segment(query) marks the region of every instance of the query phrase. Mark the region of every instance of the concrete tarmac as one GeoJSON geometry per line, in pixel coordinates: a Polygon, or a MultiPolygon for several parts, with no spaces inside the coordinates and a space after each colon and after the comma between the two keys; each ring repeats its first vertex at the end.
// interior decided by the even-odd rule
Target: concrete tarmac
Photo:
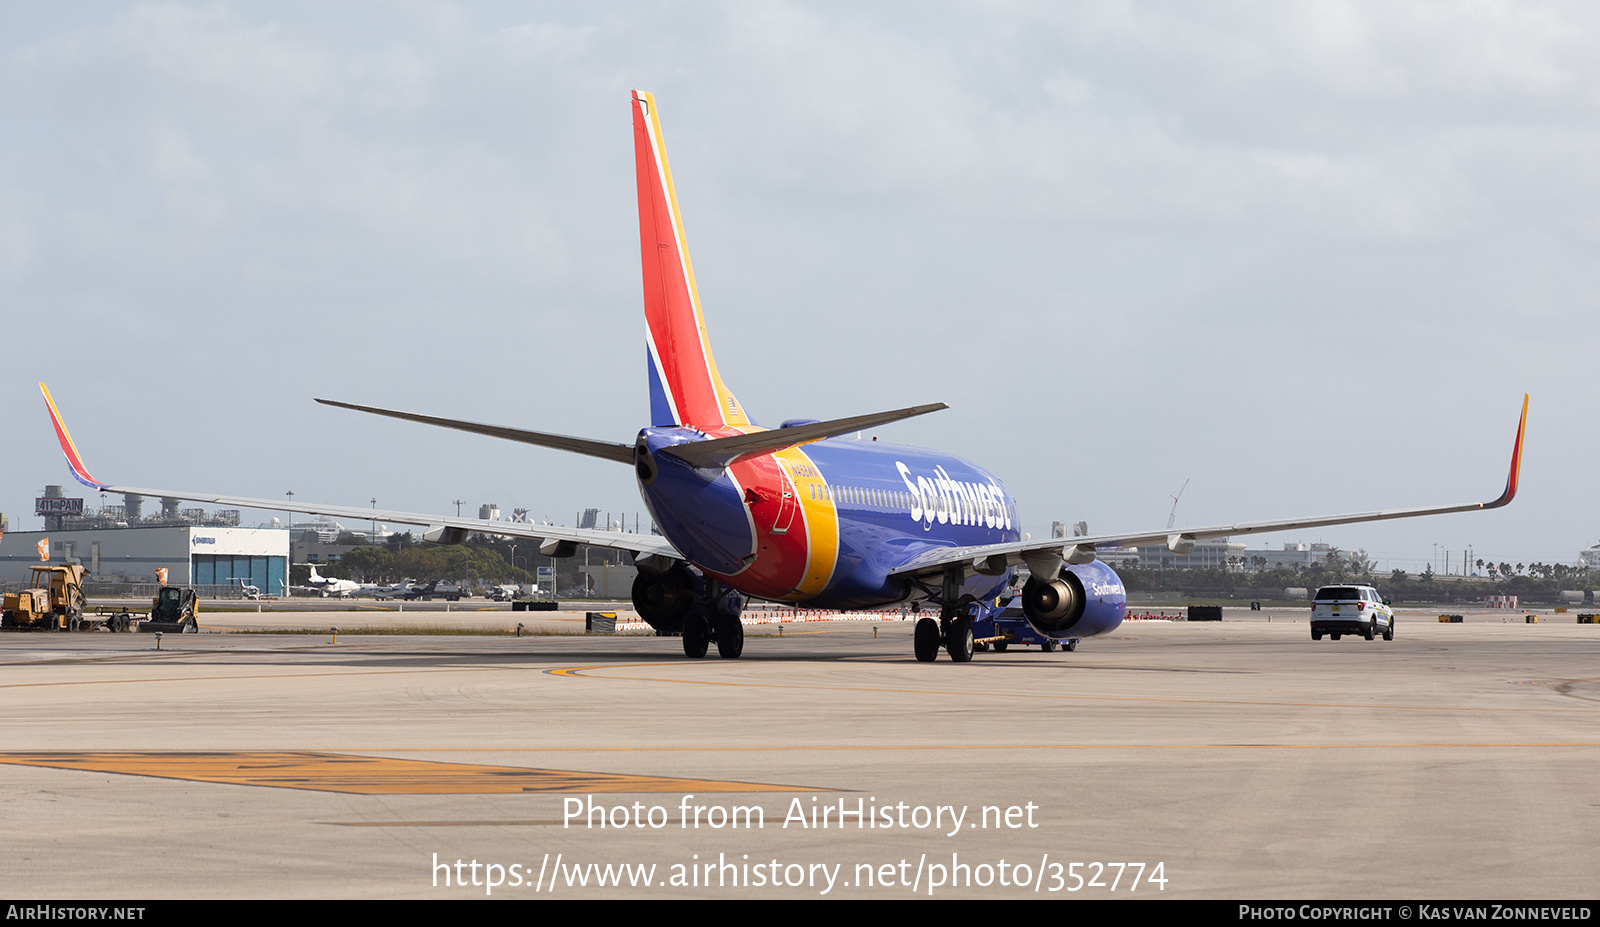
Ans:
{"type": "Polygon", "coordinates": [[[844,622],[749,630],[743,659],[686,661],[676,640],[649,637],[365,635],[208,633],[163,636],[97,633],[0,635],[0,840],[7,849],[7,895],[40,898],[872,897],[1553,899],[1591,897],[1599,881],[1600,629],[1559,614],[1528,625],[1485,612],[1446,626],[1430,612],[1401,612],[1396,641],[1310,641],[1304,611],[1230,612],[1223,623],[1134,622],[1071,653],[982,653],[969,665],[915,663],[909,622],[844,622]]]}

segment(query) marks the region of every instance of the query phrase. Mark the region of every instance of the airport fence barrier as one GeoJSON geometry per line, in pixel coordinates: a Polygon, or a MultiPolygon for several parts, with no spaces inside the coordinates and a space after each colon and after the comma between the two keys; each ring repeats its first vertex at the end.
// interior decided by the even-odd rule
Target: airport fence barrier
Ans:
{"type": "MultiPolygon", "coordinates": [[[[100,582],[84,582],[84,595],[89,598],[115,598],[150,599],[158,595],[161,585],[152,582],[143,583],[100,582]]],[[[239,584],[190,584],[171,583],[170,585],[193,589],[200,598],[242,600],[246,597],[239,584]]]]}
{"type": "Polygon", "coordinates": [[[742,624],[753,625],[845,620],[854,621],[891,621],[914,620],[927,616],[938,617],[936,612],[921,613],[902,608],[890,610],[845,610],[807,609],[785,606],[758,605],[746,607],[741,614],[742,624]]]}

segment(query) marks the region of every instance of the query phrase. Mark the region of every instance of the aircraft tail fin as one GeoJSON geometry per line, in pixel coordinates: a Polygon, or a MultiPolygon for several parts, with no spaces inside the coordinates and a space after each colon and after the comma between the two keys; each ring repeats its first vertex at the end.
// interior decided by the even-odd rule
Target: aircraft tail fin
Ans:
{"type": "Polygon", "coordinates": [[[632,100],[644,303],[647,328],[647,360],[651,402],[651,422],[657,425],[693,425],[701,428],[751,424],[743,409],[720,378],[709,344],[653,95],[635,89],[632,100]]]}

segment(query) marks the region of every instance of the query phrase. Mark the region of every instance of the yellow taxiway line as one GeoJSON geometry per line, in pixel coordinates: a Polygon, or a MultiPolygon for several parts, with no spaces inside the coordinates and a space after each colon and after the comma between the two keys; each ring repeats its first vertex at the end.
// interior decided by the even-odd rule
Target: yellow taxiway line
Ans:
{"type": "Polygon", "coordinates": [[[656,792],[678,793],[819,791],[798,786],[516,767],[491,766],[313,752],[143,751],[139,752],[58,752],[0,753],[0,764],[20,765],[218,783],[361,794],[647,793],[656,792]]]}

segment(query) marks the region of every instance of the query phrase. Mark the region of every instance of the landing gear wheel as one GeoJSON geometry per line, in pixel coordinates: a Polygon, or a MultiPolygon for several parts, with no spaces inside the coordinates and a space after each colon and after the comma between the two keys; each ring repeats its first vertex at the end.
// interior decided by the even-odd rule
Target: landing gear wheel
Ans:
{"type": "Polygon", "coordinates": [[[693,659],[699,659],[705,657],[709,644],[709,629],[704,618],[699,616],[690,616],[685,622],[682,634],[683,648],[686,656],[693,659]]]}
{"type": "Polygon", "coordinates": [[[1062,643],[1062,648],[1064,652],[1074,652],[1077,648],[1079,643],[1079,639],[1070,639],[1062,643]]]}
{"type": "Polygon", "coordinates": [[[1053,640],[1046,640],[1040,644],[1041,652],[1048,653],[1055,652],[1058,647],[1058,643],[1053,640]]]}
{"type": "Polygon", "coordinates": [[[1005,640],[1001,640],[994,642],[993,647],[996,653],[1003,653],[1007,651],[1009,644],[1009,642],[1005,640]]]}
{"type": "Polygon", "coordinates": [[[716,627],[716,645],[719,656],[724,659],[735,659],[741,656],[744,642],[744,634],[742,624],[737,616],[724,615],[718,619],[716,627]]]}
{"type": "Polygon", "coordinates": [[[1374,618],[1369,620],[1368,624],[1362,632],[1365,640],[1370,641],[1374,640],[1376,636],[1376,620],[1374,618]]]}
{"type": "Polygon", "coordinates": [[[936,658],[940,643],[940,635],[937,621],[931,618],[922,618],[916,623],[914,631],[914,648],[916,659],[920,662],[933,662],[936,658]]]}
{"type": "Polygon", "coordinates": [[[1394,619],[1391,617],[1388,625],[1385,629],[1382,636],[1385,641],[1392,641],[1394,638],[1394,619]]]}
{"type": "Polygon", "coordinates": [[[951,621],[946,644],[946,648],[952,661],[959,663],[970,662],[974,651],[973,623],[970,617],[964,616],[951,621]]]}

